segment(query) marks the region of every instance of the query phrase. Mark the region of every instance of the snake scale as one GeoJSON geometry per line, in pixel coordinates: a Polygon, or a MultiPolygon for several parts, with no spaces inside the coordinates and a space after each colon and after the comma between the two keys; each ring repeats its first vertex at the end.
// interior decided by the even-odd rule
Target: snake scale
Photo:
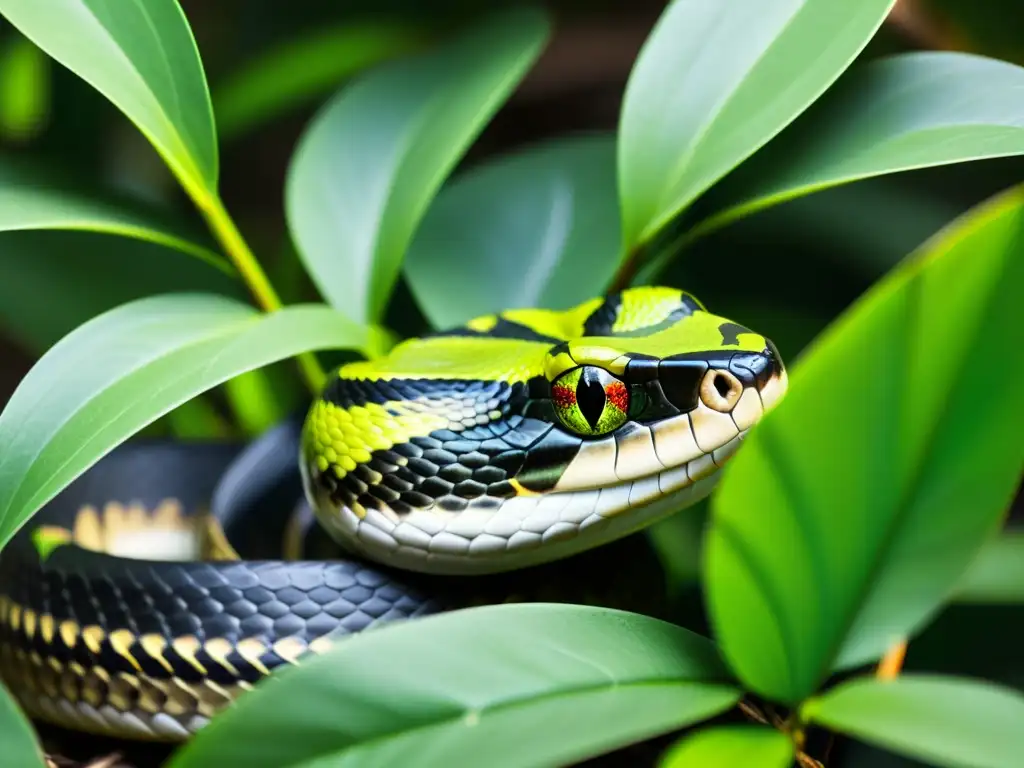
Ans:
{"type": "Polygon", "coordinates": [[[306,497],[321,526],[347,553],[333,560],[242,560],[216,526],[207,526],[202,558],[189,549],[180,509],[89,509],[62,518],[45,507],[0,556],[0,675],[28,714],[65,727],[135,739],[182,741],[274,669],[326,648],[348,633],[457,606],[431,591],[429,579],[440,574],[457,579],[529,569],[618,540],[706,496],[745,434],[784,393],[788,379],[777,350],[767,338],[726,318],[712,314],[690,294],[673,288],[643,287],[588,301],[568,310],[518,309],[475,319],[460,328],[402,342],[380,359],[341,365],[309,409],[302,432],[299,462],[306,497]]]}

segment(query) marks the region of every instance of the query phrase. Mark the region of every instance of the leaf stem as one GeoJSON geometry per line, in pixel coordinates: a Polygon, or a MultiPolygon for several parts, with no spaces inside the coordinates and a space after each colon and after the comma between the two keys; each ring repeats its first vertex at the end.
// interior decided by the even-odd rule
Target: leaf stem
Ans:
{"type": "MultiPolygon", "coordinates": [[[[229,257],[250,291],[258,307],[268,313],[281,309],[283,305],[271,283],[218,196],[203,193],[195,198],[197,204],[211,230],[229,257]]],[[[296,357],[302,375],[312,394],[318,394],[326,381],[326,375],[314,354],[306,351],[296,357]]]]}
{"type": "Polygon", "coordinates": [[[907,640],[901,640],[893,645],[886,653],[879,664],[876,671],[876,677],[881,680],[892,680],[897,677],[903,665],[907,649],[907,640]]]}
{"type": "Polygon", "coordinates": [[[642,265],[646,250],[643,246],[638,246],[631,250],[627,255],[620,263],[620,265],[613,278],[608,289],[608,293],[617,293],[623,291],[631,285],[638,271],[642,265]]]}

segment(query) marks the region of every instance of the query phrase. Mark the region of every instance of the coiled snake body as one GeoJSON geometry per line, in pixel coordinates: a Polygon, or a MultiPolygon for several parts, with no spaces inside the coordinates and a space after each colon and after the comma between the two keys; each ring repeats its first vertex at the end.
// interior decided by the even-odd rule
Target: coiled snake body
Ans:
{"type": "Polygon", "coordinates": [[[130,536],[111,546],[116,531],[155,532],[162,548],[172,550],[181,521],[168,509],[52,519],[45,508],[0,557],[0,675],[32,716],[69,727],[139,739],[182,740],[274,668],[325,648],[337,638],[382,622],[454,607],[424,586],[434,573],[458,576],[513,571],[563,558],[611,542],[697,501],[711,491],[719,469],[748,431],[785,391],[786,374],[778,353],[766,337],[707,311],[692,295],[669,288],[636,288],[563,311],[515,310],[474,320],[459,329],[401,343],[382,359],[343,365],[312,405],[303,430],[300,465],[307,497],[322,527],[353,556],[331,561],[243,561],[211,530],[204,560],[147,549],[130,536]],[[391,578],[388,567],[407,577],[391,578]]]}

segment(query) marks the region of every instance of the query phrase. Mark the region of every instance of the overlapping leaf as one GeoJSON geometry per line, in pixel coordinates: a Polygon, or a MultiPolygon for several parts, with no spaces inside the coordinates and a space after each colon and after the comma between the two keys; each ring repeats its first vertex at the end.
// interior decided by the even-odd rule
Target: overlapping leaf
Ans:
{"type": "Polygon", "coordinates": [[[215,131],[206,80],[194,39],[177,0],[119,0],[114,4],[105,0],[0,0],[0,14],[44,51],[93,86],[125,113],[144,133],[187,189],[209,195],[216,192],[218,179],[218,157],[215,131]]]}
{"type": "Polygon", "coordinates": [[[861,179],[925,167],[1024,154],[1024,105],[1012,95],[1024,90],[1024,67],[975,55],[953,52],[919,52],[884,58],[853,69],[797,121],[737,171],[736,178],[725,182],[727,193],[737,200],[697,228],[705,232],[755,211],[800,196],[861,179]]]}
{"type": "Polygon", "coordinates": [[[1024,293],[1024,191],[1015,189],[964,217],[879,283],[821,337],[793,372],[790,392],[754,431],[725,473],[714,502],[704,572],[712,617],[724,654],[748,686],[760,693],[791,703],[812,693],[829,671],[878,659],[890,644],[916,630],[934,613],[999,523],[1024,469],[1024,444],[1017,433],[1024,420],[1024,395],[1010,383],[1024,376],[1024,358],[1014,353],[1024,332],[1019,299],[1024,293]]]}
{"type": "Polygon", "coordinates": [[[405,263],[405,273],[417,301],[436,328],[452,327],[478,316],[518,307],[567,308],[603,292],[619,264],[620,238],[615,179],[615,136],[598,135],[551,141],[474,168],[442,190],[428,212],[412,244],[405,263]]]}
{"type": "Polygon", "coordinates": [[[328,348],[362,349],[368,342],[367,332],[323,305],[294,306],[266,315],[227,297],[179,294],[146,298],[111,310],[76,329],[44,355],[20,384],[0,416],[0,527],[0,548],[33,513],[117,445],[154,420],[194,396],[241,373],[305,351],[328,348]]]}
{"type": "Polygon", "coordinates": [[[1024,696],[1018,691],[982,681],[919,675],[905,675],[893,681],[863,678],[850,681],[805,704],[801,711],[808,721],[943,768],[1010,768],[1019,764],[1024,750],[1024,731],[1020,727],[1024,714],[1024,696]]]}
{"type": "Polygon", "coordinates": [[[394,625],[347,638],[327,653],[266,681],[203,729],[170,763],[170,768],[188,768],[210,765],[246,765],[250,768],[369,765],[482,765],[504,767],[566,764],[706,718],[729,708],[740,695],[731,685],[712,645],[705,639],[676,626],[635,614],[573,605],[521,604],[475,608],[394,625]]]}
{"type": "Polygon", "coordinates": [[[798,116],[838,77],[873,35],[893,4],[893,0],[868,0],[840,5],[831,0],[732,0],[728,2],[673,0],[645,44],[630,76],[621,117],[619,155],[620,192],[625,245],[631,249],[649,240],[680,211],[798,116]]]}
{"type": "Polygon", "coordinates": [[[304,262],[323,296],[337,309],[359,322],[378,322],[388,302],[410,240],[435,193],[476,136],[535,60],[549,32],[545,14],[525,7],[499,13],[431,52],[382,65],[343,89],[313,121],[300,141],[287,177],[286,208],[289,227],[304,262]]]}

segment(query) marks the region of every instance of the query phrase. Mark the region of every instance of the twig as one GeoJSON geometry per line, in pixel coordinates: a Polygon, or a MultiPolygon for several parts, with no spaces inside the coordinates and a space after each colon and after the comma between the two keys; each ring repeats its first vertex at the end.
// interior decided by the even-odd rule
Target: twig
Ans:
{"type": "Polygon", "coordinates": [[[876,670],[876,677],[881,680],[893,680],[898,676],[902,668],[904,662],[907,649],[907,644],[906,640],[901,640],[893,645],[886,653],[880,662],[876,670]]]}
{"type": "MultiPolygon", "coordinates": [[[[265,312],[270,313],[282,309],[282,303],[262,268],[226,210],[219,197],[198,192],[194,196],[194,201],[211,229],[251,292],[258,306],[265,312]]],[[[313,394],[318,394],[326,380],[326,375],[313,353],[305,352],[296,357],[304,379],[313,394]]]]}

